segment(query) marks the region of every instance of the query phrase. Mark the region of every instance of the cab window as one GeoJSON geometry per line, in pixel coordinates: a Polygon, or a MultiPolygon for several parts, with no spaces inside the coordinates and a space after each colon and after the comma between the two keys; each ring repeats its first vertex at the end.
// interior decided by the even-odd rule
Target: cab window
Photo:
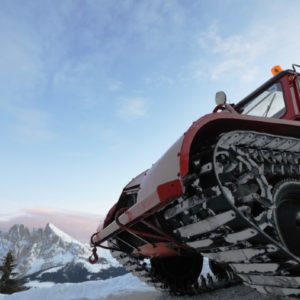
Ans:
{"type": "Polygon", "coordinates": [[[286,112],[284,97],[281,85],[280,83],[275,83],[261,93],[256,97],[246,104],[242,109],[242,113],[247,115],[264,117],[275,118],[279,118],[286,112]]]}

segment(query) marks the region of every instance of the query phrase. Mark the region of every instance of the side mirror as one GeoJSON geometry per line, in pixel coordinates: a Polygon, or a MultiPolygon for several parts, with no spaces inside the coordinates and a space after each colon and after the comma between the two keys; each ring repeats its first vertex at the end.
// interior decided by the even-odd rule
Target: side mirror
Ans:
{"type": "Polygon", "coordinates": [[[221,91],[220,91],[216,93],[215,99],[216,105],[220,105],[225,104],[227,99],[226,100],[226,96],[225,92],[221,91]]]}

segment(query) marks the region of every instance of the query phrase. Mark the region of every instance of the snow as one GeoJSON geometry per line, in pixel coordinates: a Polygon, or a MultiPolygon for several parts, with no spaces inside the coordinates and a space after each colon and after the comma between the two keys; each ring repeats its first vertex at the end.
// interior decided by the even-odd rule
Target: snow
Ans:
{"type": "Polygon", "coordinates": [[[37,288],[51,287],[55,285],[55,283],[53,282],[45,282],[35,281],[31,281],[25,285],[28,287],[33,288],[39,287],[37,288]]]}
{"type": "Polygon", "coordinates": [[[49,273],[54,273],[58,271],[64,267],[62,266],[57,266],[59,267],[55,267],[45,270],[45,271],[40,273],[39,278],[42,274],[49,273]]]}
{"type": "MultiPolygon", "coordinates": [[[[73,261],[74,259],[74,257],[70,254],[72,253],[61,253],[56,255],[53,257],[48,258],[50,259],[40,258],[36,258],[32,263],[29,270],[28,269],[27,274],[32,274],[41,270],[46,269],[47,273],[48,272],[47,268],[47,264],[50,266],[54,265],[61,268],[68,263],[73,261]]],[[[79,260],[80,259],[76,260],[79,261],[79,260]]]]}
{"type": "MultiPolygon", "coordinates": [[[[275,298],[271,296],[265,296],[246,286],[240,285],[214,291],[194,296],[178,297],[170,296],[165,293],[160,292],[149,286],[131,274],[121,276],[105,280],[92,281],[88,281],[80,283],[74,283],[54,284],[50,282],[40,283],[37,281],[33,281],[26,285],[32,289],[10,295],[4,295],[0,294],[0,300],[86,300],[176,300],[233,300],[274,300],[275,298]]],[[[204,269],[209,272],[206,259],[204,264],[204,269]]],[[[283,298],[286,300],[291,298],[283,298]]],[[[277,300],[282,299],[278,297],[277,300]]]]}
{"type": "Polygon", "coordinates": [[[40,258],[36,258],[32,263],[28,271],[27,270],[27,274],[31,274],[39,271],[42,270],[42,266],[44,265],[45,261],[44,259],[40,258]]]}
{"type": "Polygon", "coordinates": [[[202,272],[200,273],[205,274],[209,273],[212,277],[214,277],[214,275],[211,270],[209,266],[209,261],[207,257],[204,257],[203,262],[202,272]]]}
{"type": "Polygon", "coordinates": [[[78,241],[77,240],[73,238],[69,235],[62,231],[54,225],[52,223],[48,223],[49,228],[58,236],[62,238],[65,242],[70,243],[77,244],[81,246],[83,246],[83,244],[78,241]]]}
{"type": "Polygon", "coordinates": [[[41,285],[37,288],[32,288],[32,289],[11,295],[4,295],[0,294],[0,299],[3,300],[76,300],[93,300],[116,299],[126,299],[122,297],[128,297],[134,293],[146,293],[155,294],[159,293],[155,289],[148,286],[135,277],[130,274],[126,274],[126,275],[102,281],[90,281],[76,284],[72,283],[58,284],[52,285],[54,286],[41,285]]]}
{"type": "Polygon", "coordinates": [[[91,273],[97,273],[102,270],[108,269],[108,268],[112,266],[108,264],[92,264],[88,262],[82,261],[82,263],[87,271],[91,273]]]}
{"type": "MultiPolygon", "coordinates": [[[[38,287],[11,295],[6,295],[0,294],[0,300],[176,300],[231,300],[266,300],[283,299],[270,296],[265,296],[246,286],[240,285],[214,291],[194,296],[179,297],[169,296],[167,294],[157,291],[153,288],[148,286],[137,278],[130,274],[126,274],[126,275],[102,281],[89,281],[75,284],[71,283],[59,284],[51,285],[51,283],[39,284],[33,281],[32,286],[38,286],[38,287]]],[[[285,300],[290,299],[291,298],[282,298],[285,300]]]]}

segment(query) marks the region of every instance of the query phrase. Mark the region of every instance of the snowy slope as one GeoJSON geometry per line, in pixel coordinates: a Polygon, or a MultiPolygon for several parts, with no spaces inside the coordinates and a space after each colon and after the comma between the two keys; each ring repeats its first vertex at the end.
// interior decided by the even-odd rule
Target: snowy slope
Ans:
{"type": "Polygon", "coordinates": [[[111,297],[119,295],[118,299],[125,299],[121,297],[135,293],[142,294],[145,292],[155,294],[159,294],[153,288],[149,287],[144,283],[142,283],[135,277],[127,273],[126,275],[102,281],[93,281],[81,283],[57,284],[51,287],[32,288],[32,289],[22,292],[7,296],[0,294],[0,300],[36,300],[45,299],[49,300],[88,299],[110,299],[111,297]]]}
{"type": "Polygon", "coordinates": [[[202,300],[257,300],[274,300],[274,297],[263,296],[252,289],[248,287],[241,285],[206,293],[197,296],[189,297],[172,297],[163,293],[159,292],[143,283],[130,274],[127,274],[122,276],[102,281],[93,281],[74,284],[74,283],[50,285],[45,284],[41,287],[37,288],[33,288],[29,290],[11,295],[0,295],[0,300],[85,300],[176,300],[193,300],[197,299],[202,300]]]}

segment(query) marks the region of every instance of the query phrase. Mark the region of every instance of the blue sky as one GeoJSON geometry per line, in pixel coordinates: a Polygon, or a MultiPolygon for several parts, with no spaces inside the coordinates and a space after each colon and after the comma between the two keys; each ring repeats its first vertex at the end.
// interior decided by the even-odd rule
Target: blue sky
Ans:
{"type": "Polygon", "coordinates": [[[160,1],[152,0],[128,1],[124,0],[72,1],[34,1],[0,0],[0,8],[0,184],[1,214],[7,214],[30,208],[42,208],[104,214],[117,199],[123,187],[130,179],[151,166],[163,153],[188,127],[194,120],[213,110],[215,91],[225,90],[231,102],[238,101],[271,76],[270,69],[273,65],[279,64],[288,69],[292,63],[300,63],[300,44],[299,1],[258,1],[218,0],[206,1],[160,1]]]}

